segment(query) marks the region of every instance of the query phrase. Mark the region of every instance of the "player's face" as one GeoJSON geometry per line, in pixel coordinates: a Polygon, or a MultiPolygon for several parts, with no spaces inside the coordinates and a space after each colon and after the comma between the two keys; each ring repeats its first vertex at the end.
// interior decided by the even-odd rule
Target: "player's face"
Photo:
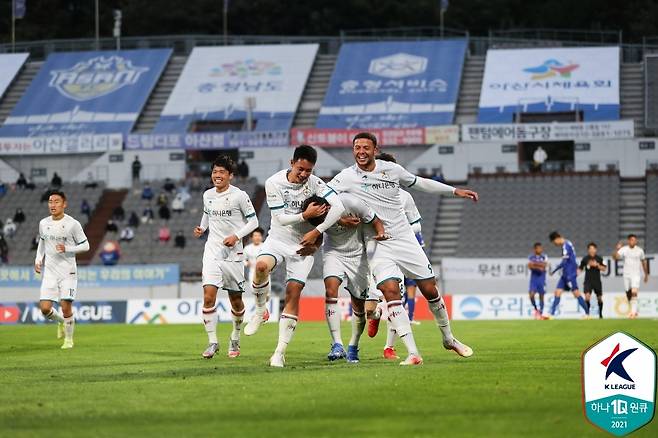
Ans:
{"type": "Polygon", "coordinates": [[[597,248],[593,246],[589,246],[588,249],[588,255],[591,255],[589,256],[594,257],[597,253],[597,248]]]}
{"type": "Polygon", "coordinates": [[[634,247],[637,245],[637,238],[635,237],[631,237],[629,238],[628,239],[628,243],[629,247],[633,248],[634,247]]]}
{"type": "Polygon", "coordinates": [[[291,170],[288,176],[290,182],[298,184],[302,184],[306,182],[309,178],[312,173],[314,168],[314,164],[309,161],[305,159],[299,159],[296,161],[291,161],[291,170]]]}
{"type": "Polygon", "coordinates": [[[377,152],[377,148],[371,140],[364,138],[360,138],[355,140],[353,146],[353,154],[356,162],[359,167],[363,169],[370,168],[374,166],[374,158],[377,152]]]}
{"type": "Polygon", "coordinates": [[[539,246],[535,246],[534,249],[536,255],[541,255],[543,251],[543,248],[540,244],[539,246]]]}
{"type": "Polygon", "coordinates": [[[211,178],[212,182],[217,191],[223,191],[227,189],[229,185],[232,180],[233,176],[228,170],[222,167],[216,166],[212,168],[211,178]]]}
{"type": "Polygon", "coordinates": [[[558,247],[563,245],[563,239],[559,237],[552,241],[553,244],[558,247]]]}
{"type": "Polygon", "coordinates": [[[66,201],[59,195],[51,195],[48,200],[48,206],[51,216],[57,218],[63,216],[65,209],[67,205],[66,201]]]}
{"type": "Polygon", "coordinates": [[[251,240],[255,245],[259,245],[262,243],[263,239],[263,237],[261,233],[259,232],[254,232],[252,235],[251,240]]]}

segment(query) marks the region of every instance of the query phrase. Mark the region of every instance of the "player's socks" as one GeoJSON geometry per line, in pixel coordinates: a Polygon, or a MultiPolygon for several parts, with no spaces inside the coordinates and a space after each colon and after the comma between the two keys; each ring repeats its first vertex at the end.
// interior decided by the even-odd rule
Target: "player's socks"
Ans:
{"type": "MultiPolygon", "coordinates": [[[[445,304],[441,295],[439,294],[437,297],[431,300],[428,300],[429,309],[433,315],[439,329],[441,330],[444,341],[448,340],[452,341],[453,337],[450,326],[449,319],[447,311],[445,304]]],[[[402,336],[401,335],[398,331],[398,335],[402,336]]]]}
{"type": "Polygon", "coordinates": [[[333,344],[342,344],[340,322],[340,310],[337,298],[325,298],[325,313],[326,319],[332,340],[333,344]]]}
{"type": "Polygon", "coordinates": [[[599,314],[599,318],[602,319],[603,317],[602,315],[603,303],[602,299],[600,299],[598,300],[599,314]]]}
{"type": "Polygon", "coordinates": [[[555,313],[559,305],[561,297],[557,296],[558,297],[554,297],[554,299],[552,303],[550,314],[553,315],[555,315],[555,313]]]}
{"type": "Polygon", "coordinates": [[[542,314],[543,314],[544,310],[544,306],[545,302],[544,301],[544,297],[542,296],[540,297],[539,306],[539,313],[542,314]]]}
{"type": "Polygon", "coordinates": [[[258,284],[252,283],[252,290],[255,296],[256,305],[255,308],[255,313],[262,316],[265,311],[267,306],[267,302],[270,292],[271,286],[270,279],[268,276],[268,280],[263,284],[258,284]]]}
{"type": "Polygon", "coordinates": [[[415,298],[411,298],[413,299],[407,299],[407,307],[409,320],[412,321],[414,320],[415,304],[415,298]]]}
{"type": "Polygon", "coordinates": [[[589,315],[589,307],[585,301],[582,295],[581,295],[577,297],[577,300],[579,304],[583,309],[584,310],[586,315],[589,315]]]}
{"type": "Polygon", "coordinates": [[[388,302],[388,319],[391,325],[398,335],[411,355],[419,355],[418,350],[413,335],[407,313],[403,308],[400,300],[388,302]]]}
{"type": "Polygon", "coordinates": [[[636,315],[638,312],[638,300],[637,296],[632,296],[630,300],[630,309],[632,314],[636,315]]]}
{"type": "Polygon", "coordinates": [[[232,309],[231,308],[232,324],[232,331],[230,337],[231,341],[237,341],[240,337],[241,326],[243,322],[245,311],[244,307],[242,310],[238,312],[232,309]]]}
{"type": "Polygon", "coordinates": [[[353,311],[352,319],[351,324],[352,322],[352,334],[348,346],[358,346],[360,338],[364,330],[366,323],[365,313],[360,313],[353,311]]]}
{"type": "Polygon", "coordinates": [[[59,322],[60,323],[64,323],[65,320],[63,316],[53,308],[51,308],[50,311],[45,317],[50,320],[59,322]]]}
{"type": "Polygon", "coordinates": [[[64,333],[65,341],[71,341],[73,340],[73,336],[75,325],[75,320],[73,316],[72,314],[72,316],[64,318],[64,333]]]}
{"type": "Polygon", "coordinates": [[[397,338],[397,334],[390,323],[388,323],[387,326],[387,336],[385,348],[393,348],[396,340],[397,338]]]}
{"type": "Polygon", "coordinates": [[[202,308],[203,319],[203,323],[206,331],[208,335],[208,339],[210,344],[218,344],[216,328],[217,326],[217,317],[216,306],[211,308],[202,308]]]}
{"type": "Polygon", "coordinates": [[[276,351],[277,352],[282,354],[285,353],[287,347],[291,340],[295,330],[297,323],[297,316],[292,315],[284,313],[282,313],[280,318],[279,325],[279,336],[276,351]]]}

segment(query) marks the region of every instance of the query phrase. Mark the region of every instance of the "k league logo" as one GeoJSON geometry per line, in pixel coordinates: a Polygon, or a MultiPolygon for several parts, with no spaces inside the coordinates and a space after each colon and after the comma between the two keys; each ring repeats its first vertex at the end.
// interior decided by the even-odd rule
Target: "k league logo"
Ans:
{"type": "Polygon", "coordinates": [[[425,72],[427,68],[428,59],[424,57],[403,53],[398,53],[393,55],[373,59],[370,64],[368,72],[371,74],[388,78],[396,79],[418,74],[425,72]]]}
{"type": "Polygon", "coordinates": [[[625,333],[617,332],[598,342],[585,351],[582,358],[583,386],[583,400],[586,417],[594,425],[616,436],[624,436],[638,429],[651,421],[654,415],[656,386],[656,354],[651,348],[639,340],[625,333]]]}

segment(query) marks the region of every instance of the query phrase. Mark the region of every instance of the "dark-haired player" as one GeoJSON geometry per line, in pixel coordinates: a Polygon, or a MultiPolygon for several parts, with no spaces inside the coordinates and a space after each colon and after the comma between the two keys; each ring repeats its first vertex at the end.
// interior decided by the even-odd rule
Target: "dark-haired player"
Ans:
{"type": "Polygon", "coordinates": [[[577,282],[577,273],[578,265],[576,257],[575,249],[571,241],[567,240],[556,231],[550,233],[549,240],[556,246],[562,248],[562,260],[558,266],[550,273],[553,274],[559,270],[562,270],[560,279],[558,281],[554,295],[554,299],[551,307],[550,316],[544,317],[547,319],[554,317],[561,299],[561,295],[563,291],[572,291],[573,295],[585,312],[587,318],[589,314],[589,310],[584,299],[580,293],[577,282]]]}
{"type": "Polygon", "coordinates": [[[72,304],[76,297],[77,287],[77,273],[76,254],[88,251],[90,247],[86,236],[80,223],[76,219],[64,213],[67,206],[66,195],[60,191],[51,191],[48,200],[49,216],[41,220],[39,224],[39,241],[35,261],[35,271],[42,274],[42,281],[40,293],[40,310],[47,319],[58,322],[58,338],[64,337],[63,349],[74,348],[73,337],[75,322],[73,314],[72,304]],[[53,302],[59,302],[62,312],[61,316],[53,307],[53,302]]]}
{"type": "Polygon", "coordinates": [[[632,319],[638,317],[638,296],[639,288],[642,276],[644,277],[644,282],[647,283],[649,278],[649,272],[644,250],[637,245],[637,236],[634,234],[629,234],[627,240],[627,245],[623,245],[620,241],[616,246],[613,256],[614,260],[624,260],[623,272],[624,286],[629,304],[630,310],[628,317],[632,319]]]}
{"type": "Polygon", "coordinates": [[[256,270],[253,282],[253,289],[256,296],[256,312],[245,328],[245,335],[253,335],[268,317],[265,306],[270,289],[270,273],[285,260],[287,277],[286,286],[285,305],[279,321],[279,336],[277,346],[269,361],[272,367],[283,367],[285,363],[285,352],[296,327],[300,296],[314,261],[313,253],[317,250],[319,236],[340,218],[344,210],[342,203],[333,190],[327,187],[321,179],[312,174],[317,158],[317,153],[313,147],[306,145],[299,145],[294,151],[289,169],[280,170],[265,182],[266,200],[272,215],[271,227],[256,262],[256,270]],[[332,208],[314,203],[302,212],[304,200],[313,195],[323,196],[332,208]],[[328,213],[323,223],[314,228],[307,220],[321,215],[328,213]]]}
{"type": "Polygon", "coordinates": [[[548,261],[548,257],[543,252],[543,247],[540,242],[536,242],[533,246],[533,252],[528,258],[528,267],[531,273],[529,288],[529,297],[534,310],[534,315],[535,319],[541,319],[543,314],[544,306],[544,298],[546,286],[546,273],[548,261]],[[535,297],[538,293],[540,301],[538,308],[535,297]]]}
{"type": "Polygon", "coordinates": [[[198,239],[209,229],[209,235],[204,248],[202,272],[202,282],[204,295],[203,316],[203,323],[207,332],[209,345],[201,356],[210,360],[218,350],[217,327],[218,317],[216,309],[217,292],[219,288],[226,290],[230,299],[233,328],[230,337],[227,353],[229,357],[237,357],[240,353],[240,331],[245,311],[242,295],[245,281],[244,275],[242,239],[258,227],[258,221],[255,211],[247,193],[231,185],[236,166],[232,159],[226,156],[220,156],[212,163],[211,178],[214,187],[205,191],[203,195],[204,210],[200,225],[194,228],[194,234],[198,239]]]}
{"type": "Polygon", "coordinates": [[[403,342],[410,354],[400,365],[420,365],[422,361],[414,340],[407,313],[402,306],[398,284],[400,280],[398,273],[400,269],[405,276],[416,281],[418,288],[428,301],[429,307],[442,334],[444,347],[464,357],[472,356],[472,349],[458,341],[452,334],[446,307],[437,287],[435,276],[431,264],[416,238],[404,214],[400,194],[400,186],[435,194],[453,195],[474,200],[478,199],[477,193],[469,190],[459,189],[425,178],[413,175],[398,164],[375,159],[378,150],[376,137],[370,133],[360,133],[353,138],[353,154],[356,164],[342,171],[327,185],[338,192],[348,192],[368,204],[382,221],[391,238],[375,244],[372,252],[369,256],[370,265],[378,288],[383,294],[387,302],[389,317],[392,327],[403,342]]]}
{"type": "Polygon", "coordinates": [[[590,302],[592,291],[596,294],[598,304],[599,318],[602,318],[602,309],[603,305],[602,294],[601,272],[606,270],[607,268],[602,259],[597,253],[597,246],[595,242],[590,242],[587,247],[588,254],[581,259],[579,269],[585,271],[584,290],[585,300],[588,310],[590,309],[590,302]]]}

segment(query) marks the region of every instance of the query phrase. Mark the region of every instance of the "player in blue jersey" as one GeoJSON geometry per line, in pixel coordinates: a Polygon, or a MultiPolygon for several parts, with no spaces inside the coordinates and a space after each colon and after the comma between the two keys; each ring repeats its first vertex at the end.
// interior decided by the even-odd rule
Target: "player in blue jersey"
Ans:
{"type": "Polygon", "coordinates": [[[554,316],[559,304],[561,295],[563,291],[571,291],[584,311],[586,316],[589,317],[589,310],[583,297],[580,293],[577,282],[578,263],[576,257],[575,250],[572,242],[564,238],[556,230],[549,235],[550,241],[555,245],[562,248],[562,260],[558,266],[550,273],[553,274],[559,270],[562,270],[561,276],[556,287],[555,294],[548,320],[554,316]]]}
{"type": "Polygon", "coordinates": [[[530,269],[531,273],[529,288],[529,295],[530,301],[534,309],[534,315],[535,319],[541,319],[543,314],[544,306],[544,298],[546,282],[546,272],[548,265],[548,258],[543,252],[543,248],[542,243],[538,242],[533,245],[533,252],[529,257],[528,268],[530,269]],[[537,305],[535,297],[539,293],[539,308],[537,305]]]}

